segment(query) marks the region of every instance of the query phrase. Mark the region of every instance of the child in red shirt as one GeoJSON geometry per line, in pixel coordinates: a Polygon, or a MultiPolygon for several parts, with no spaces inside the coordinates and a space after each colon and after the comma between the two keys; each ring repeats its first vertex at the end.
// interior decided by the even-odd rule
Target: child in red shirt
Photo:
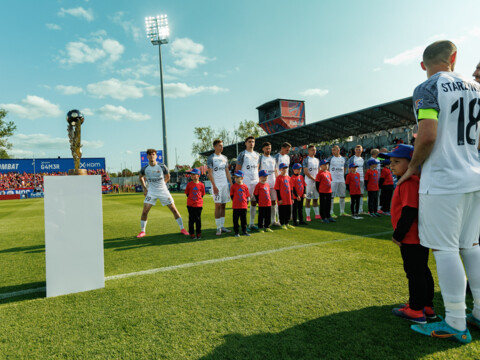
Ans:
{"type": "Polygon", "coordinates": [[[347,190],[349,191],[351,199],[351,207],[352,219],[362,219],[364,218],[359,216],[359,211],[360,199],[362,195],[361,186],[361,178],[359,173],[357,173],[357,168],[358,166],[353,163],[349,165],[349,173],[348,173],[345,181],[347,190]]]}
{"type": "Polygon", "coordinates": [[[380,179],[380,183],[379,183],[381,191],[380,198],[380,204],[381,210],[378,212],[383,214],[389,216],[390,212],[391,201],[394,189],[394,185],[392,173],[390,167],[390,159],[386,159],[382,161],[383,166],[381,172],[380,179]]]}
{"type": "Polygon", "coordinates": [[[293,174],[291,178],[291,184],[293,196],[293,218],[294,226],[303,225],[307,224],[303,219],[303,200],[306,196],[305,192],[306,184],[304,177],[300,173],[302,166],[300,163],[295,163],[292,168],[293,170],[293,174]]]}
{"type": "Polygon", "coordinates": [[[330,216],[331,202],[331,197],[332,191],[331,186],[332,178],[331,173],[327,170],[328,160],[320,160],[320,169],[315,179],[317,191],[319,192],[320,204],[320,214],[322,219],[324,223],[337,222],[330,216]]]}
{"type": "Polygon", "coordinates": [[[185,190],[185,194],[187,195],[187,207],[189,215],[189,233],[192,239],[201,239],[201,215],[203,208],[203,197],[205,194],[205,188],[204,184],[199,181],[200,171],[196,168],[191,171],[191,179],[192,181],[188,183],[185,190]],[[194,230],[194,224],[196,227],[196,233],[194,230]]]}
{"type": "Polygon", "coordinates": [[[239,225],[238,221],[240,220],[242,231],[242,235],[246,236],[250,236],[246,228],[246,218],[248,203],[250,196],[249,190],[247,186],[243,182],[244,173],[240,170],[235,172],[234,176],[235,178],[235,183],[231,186],[230,191],[230,195],[232,200],[233,218],[233,222],[235,237],[239,237],[239,225]]]}
{"type": "MultiPolygon", "coordinates": [[[[404,264],[404,268],[408,280],[409,294],[409,302],[403,306],[392,310],[394,315],[422,324],[426,324],[426,318],[432,319],[437,317],[433,308],[434,282],[428,265],[429,249],[422,246],[418,235],[419,176],[414,175],[397,187],[394,192],[391,208],[391,220],[394,230],[392,241],[399,246],[404,264]]],[[[399,178],[407,171],[413,152],[413,145],[399,145],[391,153],[381,154],[383,158],[390,159],[392,172],[399,178]]]]}
{"type": "Polygon", "coordinates": [[[284,163],[279,164],[280,175],[276,179],[274,188],[277,192],[277,196],[279,208],[279,217],[280,223],[283,229],[294,229],[296,228],[288,223],[291,215],[292,195],[291,182],[287,172],[288,170],[288,165],[284,163]]]}
{"type": "Polygon", "coordinates": [[[368,205],[369,213],[371,217],[379,217],[382,215],[378,214],[378,202],[379,180],[379,175],[378,170],[376,170],[379,163],[377,159],[372,158],[368,160],[367,164],[370,168],[367,171],[364,178],[365,187],[367,188],[368,196],[368,205]]]}
{"type": "Polygon", "coordinates": [[[255,187],[254,191],[254,195],[257,200],[259,208],[258,217],[258,227],[260,232],[274,232],[269,228],[271,219],[271,207],[272,205],[270,193],[270,186],[267,182],[268,172],[265,170],[261,170],[259,173],[259,182],[255,187]]]}

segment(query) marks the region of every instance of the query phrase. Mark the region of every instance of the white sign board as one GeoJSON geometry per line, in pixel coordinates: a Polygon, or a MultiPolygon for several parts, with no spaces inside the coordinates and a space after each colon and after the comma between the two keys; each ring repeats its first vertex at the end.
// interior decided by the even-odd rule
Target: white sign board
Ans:
{"type": "Polygon", "coordinates": [[[100,175],[91,175],[87,176],[44,176],[45,237],[47,297],[62,295],[96,289],[104,287],[103,225],[101,179],[100,175]]]}

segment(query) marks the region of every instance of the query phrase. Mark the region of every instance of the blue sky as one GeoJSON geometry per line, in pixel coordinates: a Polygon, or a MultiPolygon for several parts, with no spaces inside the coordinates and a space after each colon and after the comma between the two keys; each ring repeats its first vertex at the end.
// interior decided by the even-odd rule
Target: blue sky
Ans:
{"type": "Polygon", "coordinates": [[[194,126],[234,129],[234,125],[245,119],[258,121],[256,107],[275,98],[306,100],[306,122],[310,123],[337,115],[410,96],[415,86],[427,78],[418,65],[424,47],[436,39],[454,40],[458,48],[457,72],[470,76],[480,58],[479,1],[370,1],[284,0],[202,1],[198,0],[130,1],[109,0],[69,1],[6,0],[1,2],[0,43],[0,107],[9,111],[7,119],[15,122],[17,130],[11,141],[15,146],[10,153],[16,157],[70,157],[65,118],[68,109],[80,108],[86,117],[82,131],[83,157],[105,157],[108,170],[117,171],[126,166],[135,170],[140,166],[139,152],[151,147],[162,149],[161,105],[159,91],[158,48],[150,43],[145,34],[144,17],[168,13],[171,34],[169,44],[162,46],[170,169],[176,163],[175,151],[180,164],[191,164],[194,158],[191,154],[194,126]]]}

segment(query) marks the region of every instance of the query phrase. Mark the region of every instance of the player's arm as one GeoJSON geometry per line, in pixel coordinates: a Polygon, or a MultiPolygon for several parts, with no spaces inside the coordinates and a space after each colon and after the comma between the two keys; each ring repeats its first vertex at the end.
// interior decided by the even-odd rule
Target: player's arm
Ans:
{"type": "Polygon", "coordinates": [[[165,177],[165,183],[167,184],[169,182],[170,178],[170,173],[168,172],[164,175],[165,177]]]}
{"type": "Polygon", "coordinates": [[[139,178],[143,191],[143,192],[146,197],[148,190],[145,181],[144,169],[141,169],[140,173],[139,174],[139,178]]]}
{"type": "Polygon", "coordinates": [[[212,168],[208,168],[208,177],[211,182],[213,191],[216,196],[218,193],[218,188],[216,186],[213,175],[213,170],[212,168]]]}
{"type": "Polygon", "coordinates": [[[233,185],[232,178],[231,180],[231,175],[228,167],[228,163],[227,161],[227,165],[225,169],[227,179],[230,185],[233,185]]]}

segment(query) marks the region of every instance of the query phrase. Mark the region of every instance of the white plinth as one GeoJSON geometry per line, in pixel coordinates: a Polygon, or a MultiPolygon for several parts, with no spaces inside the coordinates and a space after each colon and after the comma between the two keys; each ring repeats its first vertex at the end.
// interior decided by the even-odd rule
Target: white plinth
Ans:
{"type": "Polygon", "coordinates": [[[102,204],[101,176],[95,175],[88,176],[44,176],[45,238],[46,260],[46,279],[47,297],[62,295],[96,289],[104,287],[103,223],[102,204]]]}

